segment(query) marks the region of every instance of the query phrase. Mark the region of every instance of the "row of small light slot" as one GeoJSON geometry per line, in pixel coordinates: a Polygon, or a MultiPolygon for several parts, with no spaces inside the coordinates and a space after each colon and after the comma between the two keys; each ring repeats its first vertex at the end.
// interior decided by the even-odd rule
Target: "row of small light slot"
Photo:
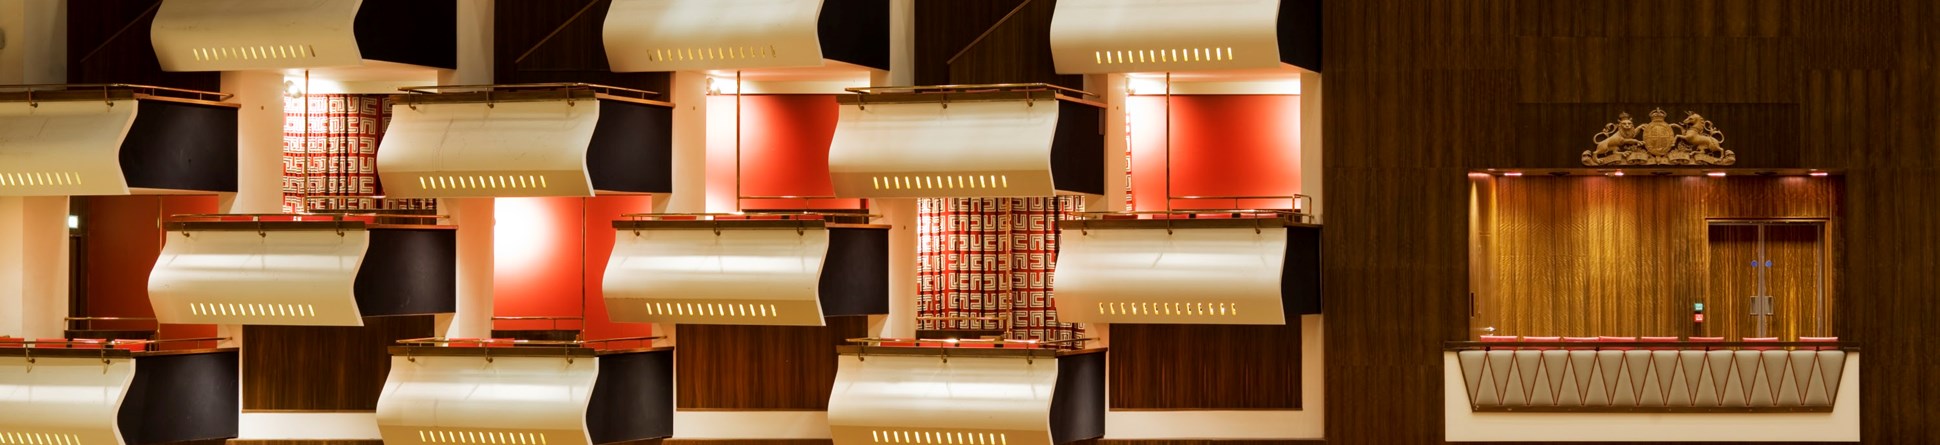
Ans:
{"type": "Polygon", "coordinates": [[[0,444],[17,445],[78,445],[82,443],[78,435],[72,434],[32,433],[21,433],[7,432],[0,434],[0,444]]]}
{"type": "Polygon", "coordinates": [[[1191,315],[1236,316],[1238,303],[1179,302],[1163,303],[1139,302],[1100,302],[1098,306],[1099,314],[1108,315],[1191,315]]]}
{"type": "Polygon", "coordinates": [[[81,175],[77,172],[28,172],[24,173],[0,173],[0,186],[40,186],[63,185],[81,185],[81,175]]]}
{"type": "Polygon", "coordinates": [[[648,302],[644,304],[648,315],[682,315],[707,316],[777,317],[781,314],[773,304],[695,303],[666,303],[648,302]]]}
{"type": "Polygon", "coordinates": [[[225,303],[191,303],[191,311],[193,315],[252,316],[311,317],[315,316],[314,305],[306,304],[284,304],[262,303],[241,304],[225,303]]]}
{"type": "Polygon", "coordinates": [[[1002,433],[973,433],[967,432],[872,430],[872,436],[875,443],[904,444],[982,445],[1007,445],[1007,435],[1002,433]]]}
{"type": "Polygon", "coordinates": [[[959,189],[970,188],[1008,188],[1007,175],[946,175],[942,176],[878,176],[872,177],[872,182],[876,190],[891,189],[924,189],[955,188],[959,189]]]}
{"type": "MultiPolygon", "coordinates": [[[[1722,171],[1711,171],[1704,174],[1709,177],[1727,177],[1729,173],[1722,171]]],[[[1830,176],[1830,172],[1818,171],[1810,171],[1807,176],[1816,177],[1825,177],[1830,176]]],[[[1613,171],[1604,172],[1605,176],[1618,177],[1626,176],[1625,172],[1617,170],[1613,171]]],[[[1513,172],[1505,172],[1501,173],[1502,176],[1513,177],[1520,177],[1524,175],[1522,172],[1513,172]]]]}
{"type": "Polygon", "coordinates": [[[419,430],[420,440],[425,443],[484,444],[547,445],[546,435],[541,433],[464,431],[427,430],[419,430]]]}
{"type": "Polygon", "coordinates": [[[227,59],[256,60],[306,58],[315,57],[314,48],[310,45],[269,45],[267,46],[228,47],[212,47],[193,49],[192,53],[197,61],[219,61],[227,59]]]}
{"type": "Polygon", "coordinates": [[[547,188],[548,184],[544,176],[538,175],[470,175],[466,176],[419,176],[421,189],[430,190],[461,189],[480,189],[547,188]]]}
{"type": "Polygon", "coordinates": [[[777,57],[777,51],[773,45],[764,47],[753,46],[668,49],[652,49],[648,56],[650,61],[724,60],[763,58],[772,58],[777,57]]]}
{"type": "Polygon", "coordinates": [[[1232,46],[1223,48],[1191,48],[1148,50],[1106,51],[1094,51],[1094,57],[1097,64],[1150,63],[1177,62],[1218,61],[1234,60],[1232,46]]]}

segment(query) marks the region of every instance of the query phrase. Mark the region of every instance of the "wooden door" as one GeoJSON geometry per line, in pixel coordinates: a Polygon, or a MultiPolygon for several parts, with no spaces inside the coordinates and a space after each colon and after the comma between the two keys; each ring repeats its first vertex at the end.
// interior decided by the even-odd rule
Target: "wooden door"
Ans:
{"type": "Polygon", "coordinates": [[[1788,222],[1754,223],[1713,223],[1708,230],[1708,273],[1705,299],[1707,321],[1694,330],[1694,336],[1721,336],[1733,341],[1748,337],[1776,337],[1790,342],[1800,336],[1824,336],[1831,332],[1828,287],[1826,280],[1826,249],[1823,224],[1788,222]],[[1753,296],[1771,296],[1771,306],[1768,319],[1762,320],[1754,314],[1753,296]],[[1759,329],[1761,322],[1765,328],[1761,336],[1759,329]]]}
{"type": "Polygon", "coordinates": [[[1706,294],[1704,300],[1706,320],[1695,328],[1692,336],[1723,337],[1732,341],[1751,336],[1755,331],[1753,320],[1750,316],[1750,297],[1758,293],[1758,271],[1751,263],[1758,260],[1758,225],[1712,224],[1708,231],[1709,256],[1706,294]]]}

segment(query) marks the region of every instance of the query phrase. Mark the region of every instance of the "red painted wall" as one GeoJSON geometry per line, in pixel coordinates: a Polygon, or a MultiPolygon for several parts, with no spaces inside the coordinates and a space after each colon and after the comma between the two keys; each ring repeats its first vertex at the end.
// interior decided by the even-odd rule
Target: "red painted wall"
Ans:
{"type": "Polygon", "coordinates": [[[586,267],[583,274],[586,292],[586,338],[593,339],[616,338],[654,335],[650,324],[632,323],[614,323],[609,320],[603,297],[603,281],[606,267],[611,255],[616,233],[611,222],[624,214],[652,212],[651,199],[645,196],[613,196],[586,199],[585,237],[586,245],[585,251],[586,267]]]}
{"type": "MultiPolygon", "coordinates": [[[[215,196],[151,196],[86,197],[86,218],[80,222],[86,239],[86,303],[83,314],[92,317],[122,317],[153,318],[154,312],[147,293],[148,278],[160,254],[165,236],[158,223],[164,215],[217,213],[218,202],[215,196]]],[[[216,336],[215,325],[161,325],[158,338],[191,338],[216,336]]],[[[153,325],[147,322],[98,322],[95,327],[105,329],[145,329],[153,325]]]]}
{"type": "MultiPolygon", "coordinates": [[[[1132,158],[1132,191],[1135,210],[1161,210],[1165,209],[1168,137],[1171,145],[1170,196],[1283,196],[1299,193],[1300,167],[1299,96],[1290,95],[1172,95],[1169,132],[1165,96],[1134,96],[1128,102],[1128,127],[1132,158]]],[[[1232,200],[1228,199],[1189,200],[1181,199],[1172,201],[1172,208],[1245,208],[1288,208],[1292,205],[1285,199],[1232,200]]]]}
{"type": "MultiPolygon", "coordinates": [[[[503,198],[496,201],[494,301],[494,316],[575,316],[584,318],[584,323],[560,322],[559,327],[566,329],[584,327],[587,339],[650,335],[652,326],[645,324],[616,324],[608,321],[600,286],[613,241],[612,220],[625,213],[651,212],[650,198],[645,196],[605,196],[592,198],[503,198]]],[[[552,323],[533,321],[498,321],[493,324],[497,329],[549,329],[552,323]]]]}
{"type": "MultiPolygon", "coordinates": [[[[834,95],[746,95],[740,97],[740,196],[831,196],[834,192],[828,169],[828,152],[839,115],[839,108],[834,95]]],[[[860,200],[771,200],[749,199],[742,201],[742,209],[861,208],[860,200]]]]}

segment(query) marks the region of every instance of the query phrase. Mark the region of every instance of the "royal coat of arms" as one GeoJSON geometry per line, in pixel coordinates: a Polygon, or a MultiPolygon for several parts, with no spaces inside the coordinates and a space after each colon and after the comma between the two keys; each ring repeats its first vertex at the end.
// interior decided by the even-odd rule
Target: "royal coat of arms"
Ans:
{"type": "Polygon", "coordinates": [[[1616,123],[1607,124],[1593,139],[1596,148],[1582,152],[1582,164],[1590,166],[1656,165],[1731,165],[1735,163],[1735,153],[1722,147],[1722,133],[1712,123],[1694,112],[1687,112],[1686,117],[1678,123],[1666,122],[1666,113],[1660,108],[1650,112],[1650,122],[1637,126],[1628,113],[1621,113],[1616,123]]]}

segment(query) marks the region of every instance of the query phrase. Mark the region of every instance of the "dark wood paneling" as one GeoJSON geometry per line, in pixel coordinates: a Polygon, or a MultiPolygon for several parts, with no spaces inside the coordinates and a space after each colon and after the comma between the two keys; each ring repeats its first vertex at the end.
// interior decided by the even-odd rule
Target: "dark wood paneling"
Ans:
{"type": "Polygon", "coordinates": [[[1443,440],[1441,341],[1468,337],[1463,290],[1467,285],[1465,172],[1470,168],[1545,165],[1573,157],[1608,117],[1605,109],[1658,103],[1742,122],[1720,125],[1729,137],[1763,139],[1766,145],[1728,143],[1748,165],[1793,165],[1847,169],[1843,225],[1833,236],[1847,248],[1837,260],[1844,281],[1836,317],[1840,336],[1860,342],[1875,361],[1862,371],[1861,436],[1867,443],[1931,443],[1940,441],[1940,412],[1923,408],[1940,390],[1921,383],[1940,359],[1933,294],[1940,290],[1940,213],[1940,161],[1940,95],[1934,84],[1940,47],[1940,4],[1924,0],[1712,0],[1554,1],[1538,0],[1368,0],[1328,3],[1325,9],[1325,115],[1326,265],[1327,318],[1327,441],[1344,444],[1434,443],[1443,440]],[[1582,123],[1538,115],[1541,110],[1584,115],[1582,123]],[[1561,140],[1562,127],[1584,128],[1579,140],[1561,140]]]}
{"type": "MultiPolygon", "coordinates": [[[[1843,188],[1841,178],[1773,177],[1529,177],[1488,178],[1476,181],[1481,223],[1473,226],[1485,252],[1476,283],[1478,314],[1473,327],[1494,327],[1497,335],[1554,336],[1739,336],[1747,332],[1736,324],[1751,290],[1728,287],[1746,281],[1739,273],[1753,257],[1735,255],[1736,249],[1720,251],[1707,226],[1710,219],[1828,219],[1835,227],[1843,188]],[[1706,302],[1711,320],[1698,332],[1690,320],[1692,302],[1706,302]]],[[[1789,316],[1816,312],[1810,305],[1783,307],[1789,317],[1776,323],[1793,327],[1816,326],[1817,318],[1793,320],[1789,316]]],[[[1779,264],[1791,267],[1818,260],[1799,251],[1779,264]]],[[[1810,330],[1784,329],[1781,336],[1830,335],[1810,330]]],[[[1818,285],[1809,280],[1783,288],[1799,292],[1818,285]]],[[[1828,286],[1828,301],[1837,301],[1836,286],[1828,286]]]]}
{"type": "Polygon", "coordinates": [[[1301,321],[1294,319],[1281,326],[1112,324],[1108,373],[1110,409],[1300,409],[1301,396],[1301,321]]]}
{"type": "Polygon", "coordinates": [[[846,339],[867,336],[867,317],[829,317],[824,327],[708,325],[681,324],[676,327],[677,348],[676,373],[677,408],[683,410],[825,410],[835,377],[837,362],[834,346],[846,344],[846,339]]]}
{"type": "Polygon", "coordinates": [[[978,84],[1032,82],[1041,82],[1076,88],[1083,87],[1082,75],[1057,75],[1054,61],[1048,50],[1050,46],[1050,24],[1055,8],[1055,0],[1027,0],[1024,4],[992,27],[948,61],[950,84],[978,84]]]}
{"type": "MultiPolygon", "coordinates": [[[[669,73],[613,73],[607,62],[602,36],[603,24],[612,0],[496,0],[494,7],[494,81],[500,84],[556,82],[583,82],[625,87],[668,93],[671,77],[669,73]]],[[[657,99],[666,100],[671,97],[663,95],[657,99]]]]}
{"type": "MultiPolygon", "coordinates": [[[[949,61],[992,27],[1028,0],[917,0],[914,5],[914,26],[917,31],[914,43],[915,78],[918,85],[939,85],[951,83],[949,61]]],[[[1048,46],[1044,51],[1045,58],[1049,56],[1048,46]]]]}
{"type": "Polygon", "coordinates": [[[434,336],[434,316],[366,317],[364,327],[246,326],[244,330],[243,365],[243,410],[374,411],[388,372],[391,358],[386,349],[400,339],[434,336]]]}
{"type": "Polygon", "coordinates": [[[220,90],[220,72],[163,72],[154,53],[149,31],[160,0],[68,0],[67,21],[68,83],[130,83],[213,91],[220,90]]]}
{"type": "Polygon", "coordinates": [[[1546,103],[1524,103],[1515,105],[1512,120],[1517,123],[1512,143],[1501,144],[1493,150],[1470,151],[1470,165],[1486,168],[1582,168],[1581,152],[1596,148],[1589,138],[1609,123],[1616,122],[1620,113],[1629,113],[1638,124],[1648,123],[1651,110],[1661,108],[1667,112],[1666,120],[1674,124],[1684,118],[1687,111],[1695,112],[1714,123],[1724,134],[1722,146],[1736,154],[1737,161],[1732,168],[1799,168],[1819,166],[1806,164],[1800,152],[1799,123],[1799,106],[1795,104],[1746,104],[1724,103],[1644,102],[1639,103],[1550,104],[1546,103]]]}

